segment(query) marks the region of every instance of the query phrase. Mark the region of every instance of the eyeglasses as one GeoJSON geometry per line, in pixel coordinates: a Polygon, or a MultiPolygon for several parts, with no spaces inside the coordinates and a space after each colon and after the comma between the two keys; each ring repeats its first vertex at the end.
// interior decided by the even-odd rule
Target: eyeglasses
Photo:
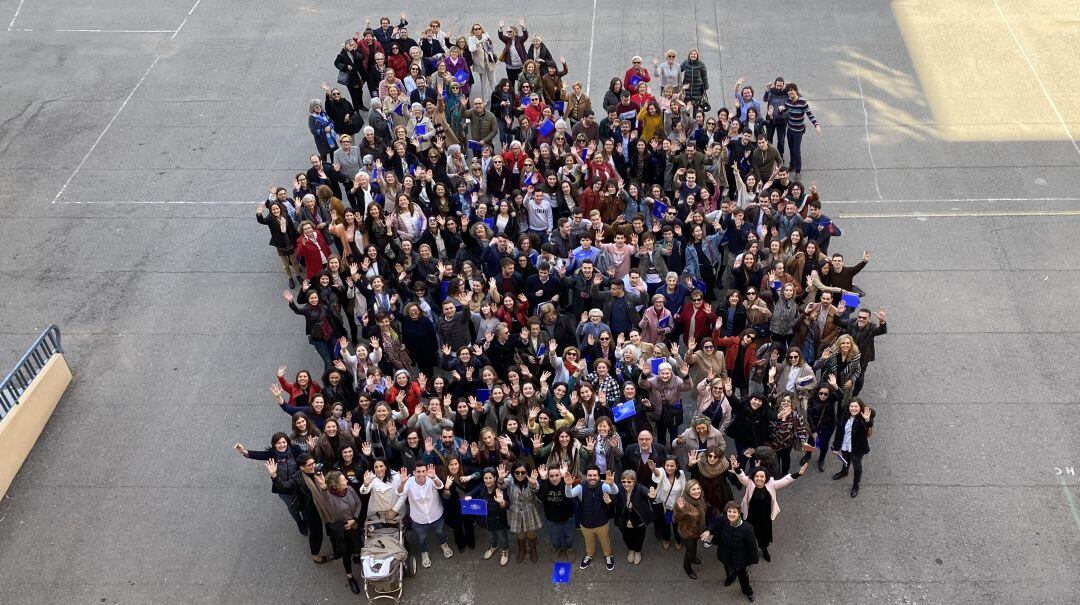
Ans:
{"type": "Polygon", "coordinates": [[[600,340],[603,341],[610,341],[610,337],[600,337],[600,340]]]}

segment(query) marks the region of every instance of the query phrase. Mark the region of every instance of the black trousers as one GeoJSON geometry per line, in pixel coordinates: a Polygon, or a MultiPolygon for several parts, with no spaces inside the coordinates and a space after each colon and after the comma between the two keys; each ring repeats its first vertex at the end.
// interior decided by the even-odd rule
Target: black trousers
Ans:
{"type": "Polygon", "coordinates": [[[684,553],[684,559],[683,564],[685,570],[692,570],[692,565],[697,558],[698,540],[696,539],[683,539],[684,553]]]}
{"type": "Polygon", "coordinates": [[[859,486],[862,474],[862,461],[864,454],[853,454],[850,452],[841,451],[841,455],[845,462],[845,471],[849,465],[853,471],[853,486],[858,487],[859,486]]]}
{"type": "Polygon", "coordinates": [[[623,526],[619,528],[621,532],[628,551],[640,552],[643,547],[647,526],[644,525],[636,528],[630,528],[623,526]]]}
{"type": "Polygon", "coordinates": [[[737,576],[741,590],[744,594],[749,596],[753,594],[753,590],[750,584],[748,574],[748,568],[733,568],[725,564],[725,570],[728,580],[737,576]]]}

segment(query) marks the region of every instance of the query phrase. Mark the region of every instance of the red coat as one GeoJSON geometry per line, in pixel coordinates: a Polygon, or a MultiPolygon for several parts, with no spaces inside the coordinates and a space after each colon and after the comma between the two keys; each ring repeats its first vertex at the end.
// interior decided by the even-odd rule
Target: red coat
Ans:
{"type": "Polygon", "coordinates": [[[677,321],[681,324],[683,332],[687,338],[694,337],[698,343],[711,335],[717,318],[708,304],[704,303],[700,309],[696,311],[697,317],[696,317],[694,333],[690,334],[690,320],[694,313],[693,304],[691,300],[684,304],[677,317],[677,321]]]}
{"type": "MultiPolygon", "coordinates": [[[[406,408],[408,409],[410,417],[415,414],[417,409],[420,405],[421,391],[419,386],[415,381],[409,383],[404,402],[406,408]]],[[[385,393],[385,398],[387,403],[394,405],[400,389],[395,382],[385,393]]]]}
{"type": "MultiPolygon", "coordinates": [[[[733,372],[738,352],[740,346],[741,336],[736,335],[731,337],[721,338],[714,338],[713,341],[716,346],[725,348],[725,363],[728,374],[733,372]]],[[[747,346],[747,351],[744,357],[744,376],[749,377],[753,368],[757,361],[756,356],[756,351],[753,343],[747,346]]]]}
{"type": "Polygon", "coordinates": [[[303,395],[307,396],[309,402],[314,395],[321,392],[321,386],[313,380],[309,380],[308,386],[306,391],[285,380],[284,377],[278,376],[278,381],[283,390],[289,395],[289,400],[294,401],[296,397],[303,395]]]}
{"type": "Polygon", "coordinates": [[[624,88],[630,90],[631,94],[637,93],[637,88],[631,85],[631,77],[636,74],[643,82],[650,82],[651,78],[649,70],[643,67],[641,68],[637,68],[631,67],[625,71],[623,84],[624,88]]]}
{"type": "Polygon", "coordinates": [[[327,260],[331,256],[331,252],[322,233],[317,230],[314,232],[315,238],[315,242],[302,235],[297,240],[296,249],[298,257],[303,258],[306,270],[306,276],[309,280],[314,279],[319,272],[325,267],[320,253],[320,249],[327,260]]]}

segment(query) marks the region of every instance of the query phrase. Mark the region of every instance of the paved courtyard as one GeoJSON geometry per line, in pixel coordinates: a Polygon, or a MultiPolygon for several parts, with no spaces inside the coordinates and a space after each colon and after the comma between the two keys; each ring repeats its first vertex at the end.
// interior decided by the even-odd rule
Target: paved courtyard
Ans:
{"type": "MultiPolygon", "coordinates": [[[[432,10],[430,3],[147,0],[136,4],[106,0],[0,0],[0,284],[0,367],[6,370],[47,323],[59,324],[76,379],[0,508],[0,603],[294,603],[351,602],[338,565],[314,567],[260,466],[236,457],[232,443],[260,444],[287,423],[265,390],[279,364],[314,368],[319,360],[279,296],[284,280],[251,211],[270,183],[286,184],[305,163],[313,143],[305,127],[307,104],[334,75],[333,56],[367,14],[441,19],[453,32],[522,15],[599,102],[611,76],[623,74],[630,57],[698,47],[710,71],[712,106],[719,107],[740,75],[758,88],[779,74],[797,82],[823,125],[823,135],[807,134],[803,180],[817,182],[827,212],[845,232],[832,247],[852,257],[872,249],[874,258],[858,279],[871,307],[888,306],[889,324],[863,394],[880,412],[859,499],[814,470],[783,494],[773,561],[751,569],[758,602],[1073,603],[1080,592],[1080,477],[1075,360],[1080,356],[1080,270],[1080,95],[1077,91],[1080,4],[1074,0],[844,3],[809,1],[766,7],[683,0],[661,3],[585,2],[469,2],[432,10]]],[[[722,579],[711,550],[695,583],[681,575],[681,553],[663,553],[648,539],[642,566],[630,568],[618,546],[615,572],[592,568],[556,589],[547,564],[499,566],[476,555],[440,560],[406,584],[407,603],[463,603],[710,602],[742,599],[734,588],[717,597],[722,579]]]]}

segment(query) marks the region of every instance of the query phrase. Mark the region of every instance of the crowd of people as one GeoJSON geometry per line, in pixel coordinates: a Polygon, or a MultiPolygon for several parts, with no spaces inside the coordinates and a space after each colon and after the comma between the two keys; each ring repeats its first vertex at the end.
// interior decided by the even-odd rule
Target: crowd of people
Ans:
{"type": "Polygon", "coordinates": [[[713,88],[698,50],[632,59],[624,74],[613,78],[597,106],[524,19],[490,33],[480,24],[454,35],[433,19],[413,39],[403,13],[395,26],[386,16],[348,39],[335,60],[338,83],[310,102],[308,124],[315,144],[309,167],[288,186],[272,186],[257,212],[289,282],[282,296],[324,364],[319,370],[279,368],[270,395],[290,418],[288,428],[271,436],[268,448],[235,447],[242,456],[262,461],[317,564],[340,559],[353,592],[360,591],[352,569],[368,522],[405,522],[413,533],[423,567],[430,567],[429,537],[446,558],[475,548],[479,532],[483,559],[537,562],[541,530],[546,530],[553,560],[576,561],[584,571],[600,556],[609,572],[616,565],[612,529],[621,534],[628,564],[639,565],[649,533],[666,549],[681,550],[685,574],[695,579],[701,547],[715,546],[727,579],[753,600],[747,568],[770,555],[780,490],[816,467],[838,466],[835,481],[852,474],[850,497],[857,497],[876,412],[860,396],[878,337],[886,332],[886,310],[863,307],[854,279],[872,258],[868,250],[853,264],[835,245],[842,231],[824,212],[816,184],[802,182],[802,135],[818,122],[796,83],[778,77],[759,92],[739,79],[730,98],[713,88]],[[324,533],[331,538],[332,554],[322,553],[324,533]],[[585,553],[575,557],[580,532],[585,553]]]}

